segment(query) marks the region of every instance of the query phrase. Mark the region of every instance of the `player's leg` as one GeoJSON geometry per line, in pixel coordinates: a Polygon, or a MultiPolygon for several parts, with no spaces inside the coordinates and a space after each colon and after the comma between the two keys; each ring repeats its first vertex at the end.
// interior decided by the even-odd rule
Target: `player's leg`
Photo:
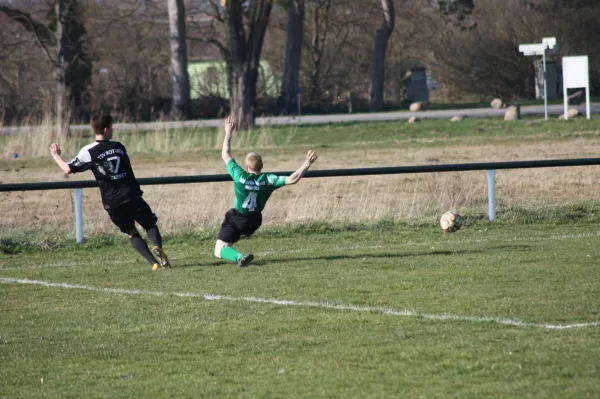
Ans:
{"type": "Polygon", "coordinates": [[[109,215],[113,223],[118,227],[120,231],[126,234],[129,238],[133,246],[140,255],[152,266],[153,270],[157,269],[160,266],[150,251],[145,241],[143,240],[135,226],[135,222],[132,211],[129,204],[125,204],[109,211],[109,215]]]}
{"type": "MultiPolygon", "coordinates": [[[[244,219],[244,224],[241,232],[242,236],[251,237],[262,224],[262,214],[259,213],[254,215],[246,216],[244,219]]],[[[251,253],[243,256],[238,262],[238,266],[244,267],[251,263],[254,259],[254,255],[251,253]]]]}
{"type": "Polygon", "coordinates": [[[160,266],[159,262],[155,259],[153,255],[150,251],[148,246],[144,239],[141,236],[135,227],[134,228],[135,232],[132,231],[133,234],[128,234],[129,239],[133,246],[137,251],[139,253],[143,256],[152,267],[152,270],[157,270],[160,266]]]}
{"type": "Polygon", "coordinates": [[[225,242],[219,239],[217,239],[215,246],[214,256],[218,258],[228,260],[232,262],[236,263],[241,267],[245,267],[253,261],[254,257],[251,253],[245,255],[233,248],[231,243],[225,242]]]}
{"type": "Polygon", "coordinates": [[[240,239],[242,232],[239,226],[241,221],[239,215],[232,209],[226,213],[225,217],[218,235],[214,252],[215,257],[222,259],[228,260],[237,264],[242,267],[247,266],[253,259],[253,254],[244,255],[231,246],[240,239]]]}
{"type": "Polygon", "coordinates": [[[149,240],[153,243],[152,252],[158,259],[161,266],[169,269],[171,266],[168,258],[162,247],[162,238],[157,223],[158,220],[156,216],[152,211],[149,205],[141,198],[136,201],[134,215],[134,219],[145,229],[149,240]]]}

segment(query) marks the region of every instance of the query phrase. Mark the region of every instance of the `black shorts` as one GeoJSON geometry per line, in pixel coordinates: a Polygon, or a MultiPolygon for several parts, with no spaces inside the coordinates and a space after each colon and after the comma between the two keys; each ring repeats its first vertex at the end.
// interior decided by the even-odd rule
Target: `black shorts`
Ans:
{"type": "Polygon", "coordinates": [[[129,235],[133,235],[138,232],[135,226],[135,222],[139,223],[145,230],[147,230],[155,226],[158,219],[149,206],[142,198],[139,198],[126,203],[108,211],[111,220],[120,230],[122,232],[129,235]]]}
{"type": "Polygon", "coordinates": [[[262,215],[261,213],[249,215],[242,214],[232,208],[226,214],[217,238],[224,242],[232,244],[238,241],[241,236],[250,236],[262,225],[262,215]]]}

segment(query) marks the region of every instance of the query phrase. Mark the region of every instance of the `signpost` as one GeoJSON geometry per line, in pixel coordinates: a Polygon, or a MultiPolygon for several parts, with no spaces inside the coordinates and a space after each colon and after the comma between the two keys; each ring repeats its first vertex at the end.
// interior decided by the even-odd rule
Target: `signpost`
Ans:
{"type": "Polygon", "coordinates": [[[543,59],[543,77],[544,97],[545,119],[548,120],[547,92],[547,83],[546,60],[546,50],[558,50],[558,46],[556,43],[556,37],[546,37],[548,38],[543,38],[542,43],[527,44],[523,44],[519,45],[519,51],[523,53],[526,56],[533,56],[542,55],[543,59]]]}

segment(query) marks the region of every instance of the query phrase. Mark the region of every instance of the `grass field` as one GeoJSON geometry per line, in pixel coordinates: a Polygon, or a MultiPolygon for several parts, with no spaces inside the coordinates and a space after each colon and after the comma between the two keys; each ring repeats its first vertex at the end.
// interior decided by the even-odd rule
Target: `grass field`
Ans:
{"type": "Polygon", "coordinates": [[[238,246],[245,251],[252,250],[257,256],[256,264],[244,270],[212,258],[212,234],[179,236],[168,239],[165,245],[173,259],[173,271],[151,272],[124,240],[100,236],[79,247],[64,241],[48,245],[4,240],[0,261],[0,287],[2,314],[0,325],[0,397],[382,397],[532,397],[591,398],[600,396],[599,338],[600,256],[598,214],[590,214],[576,221],[513,223],[491,223],[480,220],[468,221],[458,233],[444,234],[435,225],[414,227],[392,222],[349,228],[330,226],[266,230],[238,246]]]}
{"type": "MultiPolygon", "coordinates": [[[[174,270],[152,272],[108,220],[96,189],[84,189],[85,244],[74,245],[72,197],[68,190],[0,194],[0,397],[147,397],[348,398],[433,397],[596,398],[600,396],[600,270],[600,201],[597,190],[599,166],[497,171],[497,223],[488,222],[485,172],[309,179],[274,194],[265,211],[265,224],[254,238],[239,242],[239,250],[255,252],[257,262],[245,270],[212,258],[216,227],[232,202],[231,184],[219,183],[144,187],[144,196],[158,215],[174,270]],[[436,224],[440,213],[451,208],[464,214],[465,226],[457,233],[444,235],[436,224]]],[[[461,122],[380,123],[266,128],[236,136],[233,154],[240,160],[249,149],[262,151],[268,171],[294,170],[311,147],[320,153],[317,169],[597,157],[600,140],[598,117],[563,122],[526,119],[515,123],[493,119],[467,119],[461,122]]],[[[222,131],[207,129],[120,133],[115,138],[127,144],[137,177],[225,173],[219,150],[222,131]]],[[[0,136],[0,182],[61,181],[64,177],[48,156],[49,135],[33,136],[0,136]],[[17,151],[20,159],[8,158],[17,151]]],[[[91,139],[83,136],[61,139],[67,159],[91,139]]],[[[91,173],[69,178],[91,180],[91,173]]]]}

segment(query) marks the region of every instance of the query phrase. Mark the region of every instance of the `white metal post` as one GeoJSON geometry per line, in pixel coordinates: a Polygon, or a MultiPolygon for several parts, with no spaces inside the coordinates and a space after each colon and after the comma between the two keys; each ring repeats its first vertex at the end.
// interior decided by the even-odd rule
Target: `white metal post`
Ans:
{"type": "Polygon", "coordinates": [[[488,190],[488,213],[490,221],[496,221],[496,189],[495,184],[496,170],[487,170],[488,190]]]}
{"type": "Polygon", "coordinates": [[[567,120],[568,120],[568,102],[567,89],[566,84],[563,88],[563,92],[564,110],[564,119],[567,120]]]}
{"type": "Polygon", "coordinates": [[[83,192],[82,188],[75,188],[74,191],[75,222],[76,236],[76,243],[81,244],[83,241],[83,212],[82,208],[83,196],[83,192]]]}
{"type": "Polygon", "coordinates": [[[589,85],[586,89],[586,116],[589,121],[590,118],[590,90],[589,85]]]}
{"type": "Polygon", "coordinates": [[[543,56],[543,77],[544,97],[544,104],[545,116],[545,120],[548,120],[548,115],[547,94],[547,82],[546,61],[546,48],[544,43],[543,56]]]}

